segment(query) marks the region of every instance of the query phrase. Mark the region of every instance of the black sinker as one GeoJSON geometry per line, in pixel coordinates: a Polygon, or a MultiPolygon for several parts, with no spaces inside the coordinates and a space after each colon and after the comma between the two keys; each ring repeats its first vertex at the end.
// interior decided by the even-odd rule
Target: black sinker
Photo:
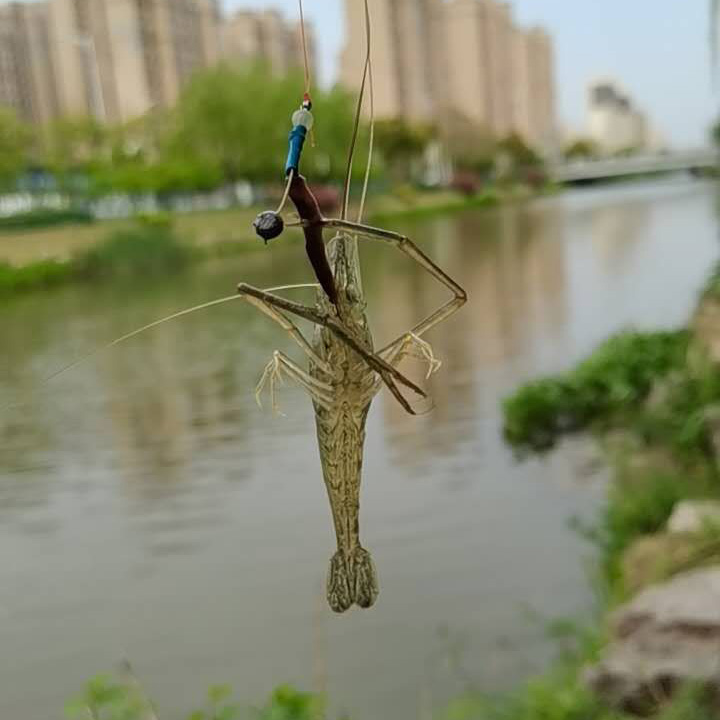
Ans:
{"type": "Polygon", "coordinates": [[[257,216],[253,223],[256,233],[266,242],[277,237],[283,232],[284,224],[282,217],[274,211],[264,211],[257,216]]]}

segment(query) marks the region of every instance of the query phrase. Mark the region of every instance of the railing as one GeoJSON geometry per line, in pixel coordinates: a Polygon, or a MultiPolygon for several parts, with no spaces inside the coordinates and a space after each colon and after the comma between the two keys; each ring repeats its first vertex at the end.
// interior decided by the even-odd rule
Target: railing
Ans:
{"type": "Polygon", "coordinates": [[[715,150],[703,149],[704,150],[648,155],[639,155],[617,158],[581,160],[556,164],[549,167],[550,176],[557,182],[569,182],[657,172],[690,171],[715,167],[720,163],[720,156],[715,150]]]}

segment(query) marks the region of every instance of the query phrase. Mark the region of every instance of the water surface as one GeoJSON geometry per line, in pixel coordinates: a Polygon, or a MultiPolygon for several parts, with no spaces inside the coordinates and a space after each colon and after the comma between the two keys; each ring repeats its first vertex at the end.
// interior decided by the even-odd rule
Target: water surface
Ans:
{"type": "MultiPolygon", "coordinates": [[[[714,186],[680,181],[576,191],[526,204],[395,225],[411,236],[470,292],[469,305],[428,337],[445,365],[430,384],[435,411],[420,418],[407,417],[388,394],[379,397],[370,414],[362,502],[362,533],[380,572],[381,593],[375,609],[335,616],[324,606],[324,578],[334,542],[307,398],[289,383],[279,393],[281,417],[255,407],[252,389],[274,348],[298,355],[282,331],[252,308],[236,302],[165,325],[43,386],[39,380],[89,349],[174,310],[231,293],[240,279],[262,287],[309,279],[300,239],[288,237],[255,255],[195,266],[190,273],[150,287],[76,287],[14,300],[0,308],[0,400],[26,400],[0,417],[0,717],[38,720],[61,717],[63,703],[87,678],[128,658],[167,718],[199,703],[208,684],[229,681],[248,702],[258,702],[279,682],[325,690],[335,710],[348,710],[354,719],[423,717],[469,683],[484,689],[504,688],[542,667],[552,651],[539,618],[587,614],[592,603],[583,566],[591,551],[567,526],[571,516],[592,517],[604,493],[601,479],[587,479],[588,444],[573,443],[546,458],[518,464],[501,440],[499,400],[527,378],[567,367],[620,327],[665,328],[685,322],[718,251],[714,186]]],[[[363,248],[365,283],[376,341],[385,343],[446,298],[443,288],[391,248],[363,248]]]]}

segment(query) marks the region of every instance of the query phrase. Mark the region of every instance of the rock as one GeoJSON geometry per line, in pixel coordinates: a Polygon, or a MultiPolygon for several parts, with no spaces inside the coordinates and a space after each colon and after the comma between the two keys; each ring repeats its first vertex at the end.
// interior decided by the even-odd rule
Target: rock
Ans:
{"type": "Polygon", "coordinates": [[[620,710],[640,715],[650,714],[686,682],[692,682],[706,688],[713,703],[720,707],[720,565],[679,575],[668,581],[645,589],[630,602],[616,610],[611,619],[611,640],[598,663],[585,669],[583,677],[588,686],[607,704],[620,710]]]}
{"type": "Polygon", "coordinates": [[[698,540],[695,535],[684,533],[659,533],[651,535],[643,536],[634,541],[622,555],[621,566],[623,588],[630,593],[635,593],[651,584],[659,582],[684,569],[688,569],[688,564],[692,563],[698,546],[698,540]]]}
{"type": "Polygon", "coordinates": [[[667,528],[670,533],[696,533],[701,531],[709,524],[720,526],[720,501],[712,500],[692,500],[678,502],[675,506],[667,524],[667,528]]]}

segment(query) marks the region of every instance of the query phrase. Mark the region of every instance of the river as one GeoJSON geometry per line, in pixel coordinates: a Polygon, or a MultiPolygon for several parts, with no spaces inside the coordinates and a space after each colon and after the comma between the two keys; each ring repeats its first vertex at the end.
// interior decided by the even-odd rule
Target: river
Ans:
{"type": "MultiPolygon", "coordinates": [[[[593,604],[585,567],[593,552],[570,527],[572,517],[593,518],[604,496],[604,473],[593,469],[591,444],[574,441],[547,457],[519,463],[500,439],[500,400],[526,379],[568,367],[610,333],[624,327],[672,327],[684,322],[719,251],[715,185],[677,179],[572,191],[522,204],[392,225],[414,237],[470,293],[467,307],[428,336],[444,368],[428,383],[435,409],[422,417],[409,418],[386,392],[375,401],[369,420],[362,502],[362,536],[378,567],[382,593],[374,609],[336,616],[324,605],[324,579],[334,543],[308,399],[289,382],[279,392],[281,416],[255,406],[253,390],[263,367],[276,347],[296,355],[291,339],[254,309],[234,302],[162,326],[85,363],[46,385],[41,379],[93,347],[180,308],[232,293],[240,279],[262,287],[308,280],[300,237],[289,234],[257,253],[197,265],[189,273],[151,285],[77,286],[15,299],[0,308],[0,401],[23,403],[2,411],[0,457],[0,718],[39,720],[61,718],[63,702],[78,692],[85,680],[128,659],[167,719],[201,705],[207,686],[226,681],[248,703],[258,703],[279,682],[327,692],[333,712],[347,711],[354,720],[423,718],[463,688],[502,689],[541,669],[554,650],[544,627],[549,618],[586,616],[593,604]]],[[[389,340],[446,299],[445,290],[393,249],[363,246],[365,286],[376,341],[389,340]]]]}

